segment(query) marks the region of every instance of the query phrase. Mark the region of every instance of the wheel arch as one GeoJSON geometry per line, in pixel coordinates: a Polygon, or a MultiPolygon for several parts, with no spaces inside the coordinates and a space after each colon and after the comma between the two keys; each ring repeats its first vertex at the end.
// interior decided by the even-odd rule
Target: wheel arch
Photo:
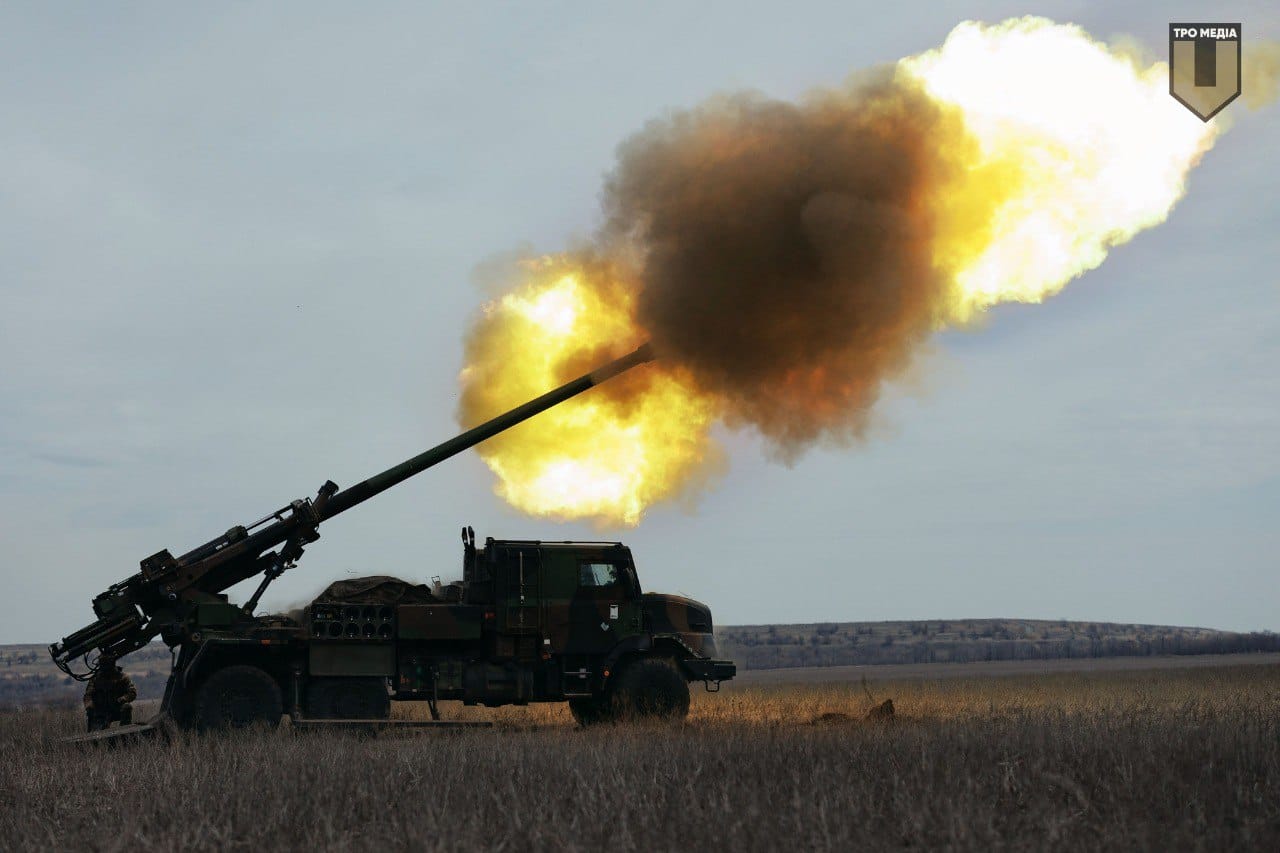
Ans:
{"type": "Polygon", "coordinates": [[[299,709],[305,679],[301,661],[283,650],[276,650],[267,645],[206,640],[194,648],[186,664],[174,675],[176,682],[168,711],[179,722],[188,721],[197,695],[202,685],[216,673],[234,666],[251,666],[261,670],[275,681],[281,692],[285,713],[291,714],[299,709]]]}
{"type": "Polygon", "coordinates": [[[697,654],[677,636],[665,635],[646,635],[630,638],[618,644],[604,661],[604,671],[608,674],[605,679],[606,685],[633,660],[658,657],[671,659],[686,680],[693,680],[684,664],[685,660],[698,658],[697,654]]]}

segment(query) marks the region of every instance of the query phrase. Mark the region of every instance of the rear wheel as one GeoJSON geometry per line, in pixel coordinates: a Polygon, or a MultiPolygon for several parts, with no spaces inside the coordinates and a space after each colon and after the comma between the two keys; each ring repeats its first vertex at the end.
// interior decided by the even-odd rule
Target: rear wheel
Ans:
{"type": "Polygon", "coordinates": [[[613,687],[610,705],[612,716],[619,719],[657,719],[673,721],[683,720],[687,715],[690,703],[690,695],[687,682],[672,660],[664,658],[642,658],[632,662],[619,674],[613,687]]]}
{"type": "Polygon", "coordinates": [[[307,687],[307,713],[309,717],[319,719],[387,719],[390,714],[390,701],[384,679],[378,678],[330,678],[326,679],[313,679],[307,687]]]}
{"type": "Polygon", "coordinates": [[[198,690],[194,710],[194,721],[201,730],[233,728],[237,729],[260,723],[273,727],[279,724],[283,711],[281,691],[275,680],[266,672],[254,666],[236,665],[219,670],[211,675],[198,690]]]}

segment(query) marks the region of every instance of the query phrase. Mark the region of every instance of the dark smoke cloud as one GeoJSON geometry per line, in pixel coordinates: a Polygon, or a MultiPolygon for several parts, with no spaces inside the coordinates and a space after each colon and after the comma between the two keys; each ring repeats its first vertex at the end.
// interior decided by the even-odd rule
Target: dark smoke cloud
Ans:
{"type": "Polygon", "coordinates": [[[936,327],[947,289],[947,276],[934,268],[926,191],[945,180],[950,168],[945,141],[958,138],[956,125],[923,96],[898,84],[886,73],[871,82],[816,94],[797,104],[746,94],[723,97],[648,125],[620,147],[618,165],[604,188],[604,253],[635,255],[642,283],[637,316],[666,363],[686,366],[704,390],[721,398],[728,423],[755,425],[783,457],[790,458],[815,440],[846,441],[861,435],[883,382],[906,369],[916,348],[936,327]]]}

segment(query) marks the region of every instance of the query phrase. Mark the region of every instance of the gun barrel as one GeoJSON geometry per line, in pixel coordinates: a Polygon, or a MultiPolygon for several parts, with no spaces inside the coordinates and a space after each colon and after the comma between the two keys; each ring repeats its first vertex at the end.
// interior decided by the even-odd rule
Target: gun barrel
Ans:
{"type": "Polygon", "coordinates": [[[330,498],[320,514],[323,519],[330,518],[365,501],[424,470],[448,459],[550,408],[639,365],[654,360],[651,344],[646,343],[636,350],[438,445],[404,462],[337,493],[330,498]]]}
{"type": "Polygon", "coordinates": [[[113,619],[101,619],[50,646],[50,653],[55,662],[62,665],[84,655],[95,648],[106,648],[125,638],[132,636],[142,624],[135,613],[130,613],[113,619]]]}

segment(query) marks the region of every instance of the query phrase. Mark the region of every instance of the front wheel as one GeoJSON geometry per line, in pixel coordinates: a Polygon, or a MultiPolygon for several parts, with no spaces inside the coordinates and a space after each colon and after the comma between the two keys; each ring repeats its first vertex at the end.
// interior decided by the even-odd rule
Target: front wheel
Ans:
{"type": "Polygon", "coordinates": [[[666,658],[642,658],[629,663],[617,677],[611,692],[611,716],[618,719],[656,719],[674,722],[682,720],[687,716],[690,703],[688,684],[674,662],[666,658]]]}
{"type": "Polygon", "coordinates": [[[194,722],[200,730],[237,729],[260,723],[273,727],[279,724],[283,711],[282,695],[278,684],[268,673],[254,666],[236,665],[216,671],[202,684],[197,693],[194,711],[194,722]]]}

